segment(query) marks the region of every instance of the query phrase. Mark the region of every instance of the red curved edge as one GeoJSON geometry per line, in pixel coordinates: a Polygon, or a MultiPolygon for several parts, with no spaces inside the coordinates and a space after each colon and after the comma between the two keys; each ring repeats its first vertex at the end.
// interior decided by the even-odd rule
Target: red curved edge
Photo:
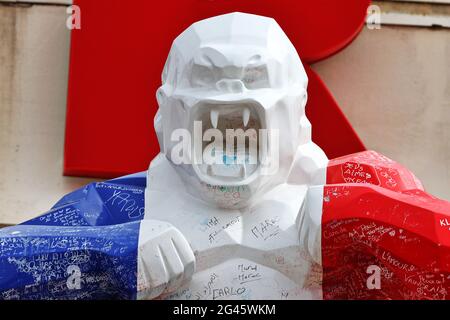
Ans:
{"type": "MultiPolygon", "coordinates": [[[[317,54],[317,56],[313,56],[305,57],[303,60],[308,63],[311,64],[324,60],[340,52],[346,48],[355,40],[362,30],[365,25],[366,21],[366,16],[364,16],[354,33],[350,35],[347,39],[345,39],[340,43],[332,47],[328,50],[317,54]]],[[[371,0],[366,1],[368,2],[367,7],[369,7],[371,0]]]]}

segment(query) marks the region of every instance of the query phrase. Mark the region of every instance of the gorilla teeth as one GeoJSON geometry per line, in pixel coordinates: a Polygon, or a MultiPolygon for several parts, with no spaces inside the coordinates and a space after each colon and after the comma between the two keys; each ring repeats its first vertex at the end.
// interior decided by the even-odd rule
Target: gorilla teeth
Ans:
{"type": "Polygon", "coordinates": [[[246,169],[245,165],[242,165],[241,167],[240,174],[241,178],[245,178],[246,176],[246,169]]]}
{"type": "Polygon", "coordinates": [[[210,116],[211,118],[211,123],[214,128],[217,129],[219,116],[219,111],[215,110],[211,110],[210,116]]]}
{"type": "Polygon", "coordinates": [[[248,127],[247,126],[249,122],[250,116],[250,109],[248,108],[244,108],[243,113],[243,121],[244,127],[248,127]]]}

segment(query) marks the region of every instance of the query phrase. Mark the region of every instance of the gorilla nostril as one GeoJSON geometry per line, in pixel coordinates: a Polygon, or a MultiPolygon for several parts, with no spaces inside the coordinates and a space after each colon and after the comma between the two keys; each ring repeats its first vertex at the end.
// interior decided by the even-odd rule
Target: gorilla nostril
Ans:
{"type": "Polygon", "coordinates": [[[231,93],[240,93],[244,91],[245,87],[242,81],[238,79],[230,80],[232,79],[221,79],[223,80],[219,80],[216,84],[217,89],[224,92],[231,93]]]}
{"type": "Polygon", "coordinates": [[[231,91],[234,92],[238,93],[239,92],[243,92],[245,87],[244,86],[243,82],[240,80],[236,80],[231,82],[231,91]]]}
{"type": "Polygon", "coordinates": [[[302,99],[301,105],[303,109],[305,108],[307,103],[308,97],[307,93],[306,92],[302,99]]]}
{"type": "Polygon", "coordinates": [[[225,80],[218,80],[216,84],[216,88],[220,91],[226,91],[227,89],[227,84],[225,80]]]}
{"type": "Polygon", "coordinates": [[[262,59],[261,55],[257,54],[255,55],[254,55],[249,59],[248,63],[251,64],[255,64],[260,63],[262,59]]]}

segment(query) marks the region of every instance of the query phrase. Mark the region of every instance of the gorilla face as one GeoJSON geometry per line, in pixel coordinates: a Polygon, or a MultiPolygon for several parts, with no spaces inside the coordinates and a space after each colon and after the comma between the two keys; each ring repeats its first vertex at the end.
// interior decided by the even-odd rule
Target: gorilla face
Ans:
{"type": "Polygon", "coordinates": [[[162,150],[186,182],[189,190],[202,199],[222,207],[237,208],[245,206],[258,195],[285,181],[298,145],[310,141],[310,127],[305,115],[307,77],[297,53],[287,37],[273,19],[252,15],[235,13],[203,20],[191,26],[176,39],[173,45],[163,73],[163,85],[158,89],[157,96],[160,109],[156,117],[155,124],[162,150]]]}

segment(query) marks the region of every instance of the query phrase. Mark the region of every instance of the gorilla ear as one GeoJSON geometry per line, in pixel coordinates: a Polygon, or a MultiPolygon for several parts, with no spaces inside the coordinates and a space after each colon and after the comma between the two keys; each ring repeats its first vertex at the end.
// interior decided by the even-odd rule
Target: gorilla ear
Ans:
{"type": "Polygon", "coordinates": [[[246,62],[250,65],[257,65],[261,63],[262,60],[263,62],[263,58],[260,54],[256,54],[249,58],[248,62],[246,62]]]}
{"type": "Polygon", "coordinates": [[[158,104],[160,108],[164,105],[167,99],[167,96],[165,91],[164,86],[160,86],[162,87],[159,87],[156,93],[156,97],[158,104]]]}
{"type": "Polygon", "coordinates": [[[304,96],[302,102],[302,109],[305,109],[308,99],[308,93],[305,89],[304,94],[304,96]]]}
{"type": "Polygon", "coordinates": [[[161,152],[164,152],[164,145],[163,130],[162,117],[160,109],[158,109],[156,114],[154,118],[154,126],[161,152]]]}

